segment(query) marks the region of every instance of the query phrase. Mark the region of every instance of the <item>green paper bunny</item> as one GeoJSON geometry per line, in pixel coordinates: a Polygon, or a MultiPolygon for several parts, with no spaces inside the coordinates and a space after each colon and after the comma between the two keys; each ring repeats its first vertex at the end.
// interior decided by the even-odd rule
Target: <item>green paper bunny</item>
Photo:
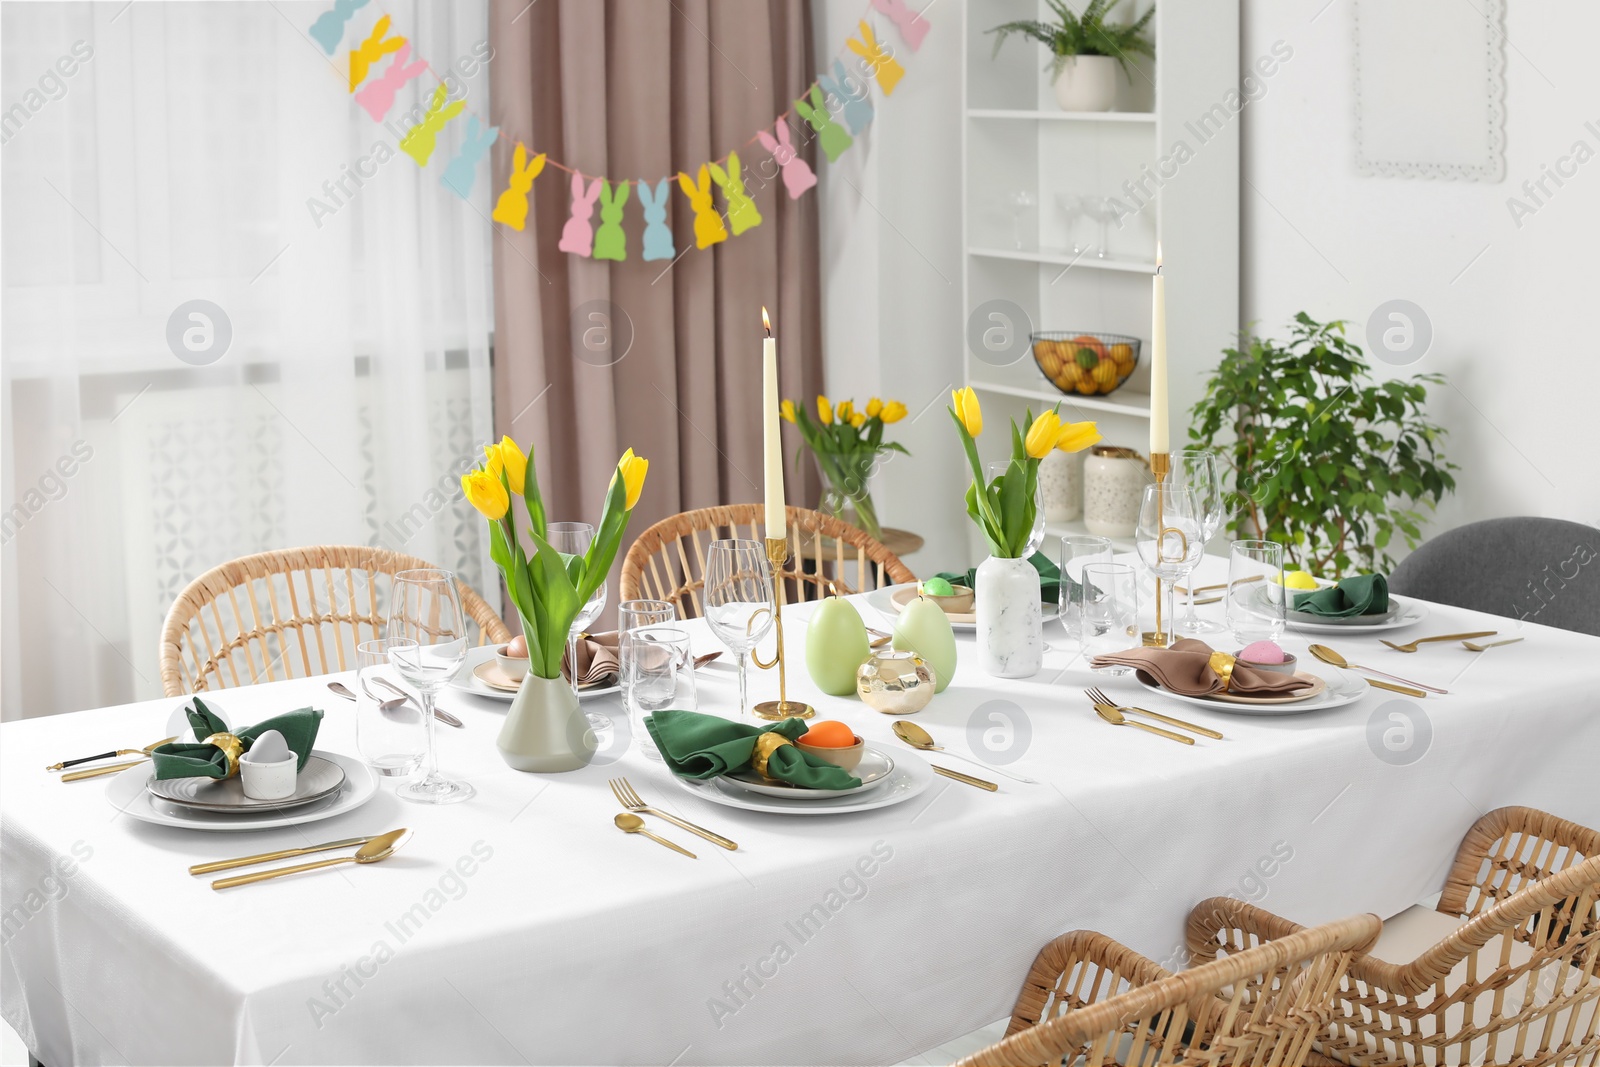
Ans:
{"type": "Polygon", "coordinates": [[[808,122],[819,136],[821,146],[829,161],[833,162],[853,144],[853,139],[845,129],[834,121],[826,106],[824,94],[819,86],[813,85],[810,92],[810,105],[803,99],[795,101],[796,112],[808,122]]]}
{"type": "Polygon", "coordinates": [[[727,172],[715,162],[709,164],[712,178],[722,190],[727,201],[727,216],[733,235],[741,235],[745,230],[761,224],[762,218],[753,199],[746,191],[740,175],[741,167],[737,151],[729,153],[727,172]]]}
{"type": "Polygon", "coordinates": [[[626,260],[626,236],[622,226],[624,207],[629,197],[630,185],[625,181],[619,182],[614,199],[609,181],[604,181],[600,196],[600,211],[602,222],[595,235],[593,253],[593,259],[626,260]]]}

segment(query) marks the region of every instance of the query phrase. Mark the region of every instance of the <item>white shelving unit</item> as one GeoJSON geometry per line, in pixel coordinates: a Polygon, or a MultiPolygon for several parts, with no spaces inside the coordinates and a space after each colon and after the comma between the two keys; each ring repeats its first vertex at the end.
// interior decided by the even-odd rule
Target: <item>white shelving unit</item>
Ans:
{"type": "MultiPolygon", "coordinates": [[[[1166,280],[1172,447],[1184,447],[1188,411],[1203,392],[1204,377],[1238,332],[1239,115],[1218,122],[1213,106],[1223,104],[1238,81],[1239,0],[1160,0],[1153,21],[1157,59],[1143,60],[1130,81],[1120,78],[1117,109],[1103,113],[1064,113],[1055,104],[1043,46],[1013,36],[995,56],[988,28],[1008,20],[1052,17],[1043,0],[971,0],[964,6],[963,123],[963,300],[968,321],[987,300],[1009,300],[1023,309],[1033,329],[1125,333],[1149,342],[1151,285],[1159,242],[1166,280]],[[1127,209],[1118,226],[1070,219],[1062,198],[1118,197],[1127,209]],[[1028,194],[1034,206],[1017,214],[1017,193],[1028,194]]],[[[1098,420],[1106,441],[1147,451],[1149,426],[1148,350],[1141,350],[1139,368],[1121,389],[1106,396],[1063,395],[1041,372],[1028,349],[1007,363],[966,346],[965,381],[979,392],[988,425],[1003,431],[1009,419],[1060,401],[1064,418],[1098,420]]],[[[1007,434],[999,431],[979,438],[984,459],[1000,458],[1010,446],[1007,434]]],[[[1129,19],[1149,9],[1153,0],[1125,0],[1114,16],[1129,19]]],[[[1049,533],[1082,532],[1081,523],[1048,526],[1049,533]]]]}

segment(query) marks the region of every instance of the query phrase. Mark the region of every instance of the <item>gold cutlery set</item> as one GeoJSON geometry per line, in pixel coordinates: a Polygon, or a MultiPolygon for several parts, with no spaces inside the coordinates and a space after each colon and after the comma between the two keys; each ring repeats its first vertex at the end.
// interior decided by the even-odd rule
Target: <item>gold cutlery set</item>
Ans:
{"type": "Polygon", "coordinates": [[[368,864],[379,862],[392,856],[410,837],[412,832],[405,827],[379,835],[344,839],[326,843],[192,865],[189,869],[190,875],[199,875],[344,848],[358,846],[354,854],[213,880],[211,886],[215,890],[256,883],[289,875],[351,863],[368,864]]]}
{"type": "MultiPolygon", "coordinates": [[[[902,718],[894,723],[892,729],[901,740],[919,750],[944,752],[946,756],[962,759],[1019,782],[1027,784],[1037,784],[1035,780],[1019,774],[986,764],[979,760],[952,752],[935,743],[932,737],[920,726],[902,718]]],[[[998,784],[936,765],[930,765],[935,772],[947,778],[993,792],[998,790],[998,784]]]]}
{"type": "Polygon", "coordinates": [[[45,770],[54,772],[85,763],[124,756],[140,756],[145,758],[70,772],[62,775],[61,781],[66,782],[85,780],[117,773],[146,762],[154,749],[179,739],[176,735],[154,742],[142,748],[132,749],[123,748],[87,757],[67,760],[48,766],[45,770]]]}
{"type": "Polygon", "coordinates": [[[1222,741],[1224,735],[1220,732],[1179,719],[1146,709],[1118,704],[1097,687],[1085,691],[1099,717],[1112,725],[1133,727],[1183,744],[1192,745],[1196,742],[1192,734],[1222,741]],[[1142,716],[1188,732],[1181,733],[1148,724],[1130,717],[1131,715],[1142,716]]]}
{"type": "Polygon", "coordinates": [[[673,824],[727,850],[737,850],[738,846],[734,841],[675,816],[647,805],[626,778],[616,778],[608,782],[617,800],[626,810],[614,817],[614,824],[626,833],[637,833],[693,859],[696,855],[670,841],[647,830],[641,815],[647,814],[673,824]]]}

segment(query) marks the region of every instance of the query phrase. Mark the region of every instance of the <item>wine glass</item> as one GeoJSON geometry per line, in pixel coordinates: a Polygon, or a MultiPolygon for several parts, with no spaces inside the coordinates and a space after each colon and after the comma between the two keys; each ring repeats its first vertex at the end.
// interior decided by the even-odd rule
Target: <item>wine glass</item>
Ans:
{"type": "Polygon", "coordinates": [[[470,784],[444,779],[438,772],[434,706],[436,693],[459,670],[467,654],[467,628],[452,572],[431,568],[401,571],[395,575],[387,627],[387,655],[396,672],[418,693],[427,729],[426,755],[422,777],[412,779],[395,791],[401,799],[420,803],[447,804],[469,799],[476,792],[470,784]]]}
{"type": "MultiPolygon", "coordinates": [[[[568,672],[575,697],[580,692],[576,668],[578,640],[604,609],[607,596],[607,584],[603,581],[579,611],[569,629],[567,654],[568,672]]],[[[550,546],[564,557],[580,556],[587,552],[595,533],[593,525],[576,522],[554,522],[548,524],[546,539],[550,546]]],[[[596,732],[611,728],[610,718],[592,712],[585,712],[585,720],[596,732]]]]}
{"type": "MultiPolygon", "coordinates": [[[[1194,493],[1200,514],[1202,543],[1207,543],[1216,534],[1224,519],[1225,509],[1217,458],[1211,451],[1187,449],[1174,453],[1169,481],[1189,487],[1194,493]]],[[[1185,615],[1178,625],[1178,630],[1190,634],[1220,633],[1225,629],[1221,624],[1199,618],[1196,612],[1192,581],[1188,584],[1186,596],[1187,606],[1185,615]]]]}
{"type": "MultiPolygon", "coordinates": [[[[1042,544],[1045,536],[1045,512],[1039,487],[1036,482],[1034,505],[1034,519],[1026,546],[1020,558],[1029,560],[1042,544]]],[[[1009,461],[998,461],[987,464],[986,471],[990,484],[996,478],[1007,473],[1010,467],[1009,461]]]]}
{"type": "Polygon", "coordinates": [[[739,712],[742,717],[748,709],[746,662],[748,654],[772,628],[775,605],[765,549],[758,541],[747,539],[727,539],[713,542],[708,551],[705,574],[705,598],[707,622],[714,633],[736,658],[739,684],[739,712]]]}
{"type": "Polygon", "coordinates": [[[1135,535],[1135,546],[1142,563],[1158,580],[1156,612],[1162,623],[1156,628],[1156,638],[1164,648],[1173,641],[1173,586],[1194,570],[1203,552],[1201,519],[1194,492],[1186,486],[1165,481],[1145,485],[1135,535]]]}
{"type": "Polygon", "coordinates": [[[1024,223],[1028,213],[1038,202],[1032,190],[1020,189],[1007,193],[1007,201],[1011,210],[1013,225],[1013,238],[1017,249],[1021,250],[1029,247],[1025,237],[1024,223]]]}

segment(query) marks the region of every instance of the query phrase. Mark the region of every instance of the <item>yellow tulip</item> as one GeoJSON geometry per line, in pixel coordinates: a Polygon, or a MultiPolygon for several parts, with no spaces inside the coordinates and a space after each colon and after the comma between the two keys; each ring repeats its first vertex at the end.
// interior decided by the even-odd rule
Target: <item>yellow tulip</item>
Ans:
{"type": "Polygon", "coordinates": [[[869,417],[865,413],[857,412],[850,417],[849,421],[852,427],[858,429],[865,424],[869,417]]]}
{"type": "Polygon", "coordinates": [[[833,421],[833,408],[827,397],[819,394],[817,398],[817,408],[819,420],[823,425],[830,425],[833,421]]]}
{"type": "Polygon", "coordinates": [[[959,420],[970,436],[975,438],[981,434],[983,425],[981,408],[975,392],[970,386],[952,392],[953,407],[959,420]]]}
{"type": "Polygon", "coordinates": [[[852,401],[846,400],[838,403],[836,407],[836,416],[839,422],[843,423],[848,422],[852,422],[855,413],[852,401]]]}
{"type": "Polygon", "coordinates": [[[510,499],[506,489],[498,477],[485,470],[475,469],[464,474],[461,479],[463,494],[472,506],[492,522],[503,518],[509,509],[510,499]]]}
{"type": "Polygon", "coordinates": [[[884,405],[881,416],[883,422],[887,424],[898,422],[908,414],[908,409],[904,404],[898,401],[890,401],[884,405]]]}
{"type": "Polygon", "coordinates": [[[865,408],[865,414],[869,417],[879,417],[883,411],[884,407],[883,401],[877,397],[872,397],[867,404],[865,408]]]}
{"type": "Polygon", "coordinates": [[[783,419],[792,423],[796,423],[796,416],[795,407],[792,400],[786,399],[780,403],[780,415],[783,419]]]}
{"type": "Polygon", "coordinates": [[[629,511],[633,510],[639,499],[644,485],[648,468],[648,460],[636,456],[630,447],[619,460],[618,471],[624,482],[626,489],[625,507],[629,511]]]}
{"type": "Polygon", "coordinates": [[[1046,411],[1039,415],[1028,428],[1025,437],[1025,450],[1028,456],[1035,459],[1042,459],[1056,448],[1061,428],[1061,418],[1053,411],[1046,411]]]}
{"type": "Polygon", "coordinates": [[[525,476],[527,462],[526,457],[513,440],[504,435],[500,443],[485,446],[487,472],[498,481],[503,469],[511,492],[520,496],[524,491],[525,476]]]}
{"type": "Polygon", "coordinates": [[[1071,453],[1085,450],[1102,440],[1102,436],[1098,430],[1097,423],[1090,421],[1078,423],[1063,423],[1058,432],[1055,447],[1065,452],[1071,453]]]}

